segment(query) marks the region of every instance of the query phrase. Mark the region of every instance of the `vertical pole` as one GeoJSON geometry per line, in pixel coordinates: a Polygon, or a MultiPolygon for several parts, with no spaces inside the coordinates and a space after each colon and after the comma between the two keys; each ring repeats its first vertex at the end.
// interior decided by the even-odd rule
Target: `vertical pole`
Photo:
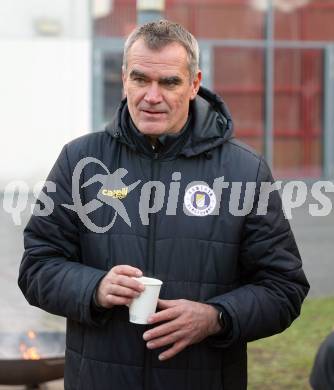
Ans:
{"type": "Polygon", "coordinates": [[[96,131],[101,130],[106,119],[104,115],[104,69],[103,70],[105,53],[110,51],[114,48],[114,44],[113,40],[110,40],[110,45],[101,44],[101,37],[96,37],[94,26],[94,17],[101,17],[109,15],[113,10],[113,2],[110,0],[99,1],[95,0],[88,0],[90,9],[90,26],[91,56],[91,125],[92,131],[96,131]]]}
{"type": "Polygon", "coordinates": [[[274,111],[274,44],[273,40],[274,38],[274,15],[273,2],[272,0],[268,0],[268,6],[266,18],[266,34],[265,69],[265,122],[264,145],[264,155],[270,167],[272,167],[273,163],[273,129],[274,125],[273,121],[274,111]]]}
{"type": "Polygon", "coordinates": [[[104,108],[103,99],[103,65],[102,61],[103,59],[103,55],[102,50],[95,45],[93,49],[92,56],[92,97],[93,127],[93,131],[101,130],[101,126],[103,123],[104,119],[103,106],[104,108]]]}
{"type": "Polygon", "coordinates": [[[205,43],[201,44],[200,45],[200,54],[201,52],[200,61],[200,66],[202,73],[202,85],[211,90],[214,89],[214,80],[213,74],[214,70],[213,66],[214,60],[214,53],[213,46],[209,43],[203,44],[205,43]]]}
{"type": "Polygon", "coordinates": [[[333,111],[334,103],[334,45],[329,45],[325,48],[324,55],[324,124],[323,147],[323,159],[324,177],[328,179],[334,179],[334,156],[333,152],[334,148],[334,115],[333,111]]]}
{"type": "Polygon", "coordinates": [[[88,18],[89,16],[88,25],[89,27],[88,38],[90,42],[90,108],[89,106],[90,112],[90,130],[94,132],[95,120],[95,110],[94,103],[95,99],[94,92],[94,81],[95,83],[94,76],[94,44],[95,36],[94,25],[93,2],[95,0],[88,0],[88,18]]]}

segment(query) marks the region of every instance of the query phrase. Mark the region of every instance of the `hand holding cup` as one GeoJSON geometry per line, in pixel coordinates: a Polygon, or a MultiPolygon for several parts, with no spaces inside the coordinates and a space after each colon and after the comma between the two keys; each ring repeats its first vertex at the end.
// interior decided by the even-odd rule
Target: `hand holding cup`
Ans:
{"type": "Polygon", "coordinates": [[[118,265],[113,267],[103,279],[102,279],[97,288],[95,298],[98,305],[107,309],[111,308],[115,305],[129,305],[133,299],[138,297],[145,289],[145,285],[135,278],[142,277],[142,271],[137,268],[127,265],[118,265]]]}

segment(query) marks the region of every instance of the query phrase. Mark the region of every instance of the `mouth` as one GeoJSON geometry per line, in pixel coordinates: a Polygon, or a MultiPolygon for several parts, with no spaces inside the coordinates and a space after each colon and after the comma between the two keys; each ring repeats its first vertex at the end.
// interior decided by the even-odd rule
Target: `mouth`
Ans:
{"type": "Polygon", "coordinates": [[[141,112],[143,116],[146,120],[153,121],[159,121],[164,119],[167,113],[166,111],[145,110],[141,110],[141,112]]]}
{"type": "Polygon", "coordinates": [[[167,113],[164,111],[159,111],[147,110],[142,110],[143,113],[150,115],[159,115],[167,113]]]}

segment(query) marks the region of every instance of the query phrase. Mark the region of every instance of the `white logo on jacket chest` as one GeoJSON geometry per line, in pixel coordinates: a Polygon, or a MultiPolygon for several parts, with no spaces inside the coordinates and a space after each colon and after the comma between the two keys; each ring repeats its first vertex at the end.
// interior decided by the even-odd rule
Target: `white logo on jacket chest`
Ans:
{"type": "Polygon", "coordinates": [[[214,192],[211,188],[206,185],[199,184],[191,187],[186,191],[184,198],[184,205],[187,210],[193,215],[198,216],[205,216],[211,214],[215,208],[216,204],[216,197],[214,192]]]}

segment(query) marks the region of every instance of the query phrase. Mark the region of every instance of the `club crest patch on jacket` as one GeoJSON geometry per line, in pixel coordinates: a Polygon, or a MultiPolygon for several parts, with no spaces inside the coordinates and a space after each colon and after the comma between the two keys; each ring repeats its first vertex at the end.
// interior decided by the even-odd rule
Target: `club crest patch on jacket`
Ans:
{"type": "Polygon", "coordinates": [[[184,205],[187,211],[191,214],[197,216],[203,216],[210,215],[214,210],[216,206],[216,197],[214,191],[208,186],[203,184],[199,184],[190,187],[186,190],[184,198],[184,205]]]}

